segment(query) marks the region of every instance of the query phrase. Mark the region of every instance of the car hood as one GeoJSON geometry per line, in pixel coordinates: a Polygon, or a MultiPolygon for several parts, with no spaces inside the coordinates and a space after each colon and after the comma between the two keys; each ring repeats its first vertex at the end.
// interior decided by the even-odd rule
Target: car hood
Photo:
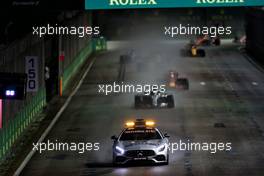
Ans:
{"type": "Polygon", "coordinates": [[[157,148],[159,146],[165,142],[161,139],[159,140],[146,140],[130,141],[119,141],[119,145],[123,147],[126,150],[148,150],[157,148]]]}

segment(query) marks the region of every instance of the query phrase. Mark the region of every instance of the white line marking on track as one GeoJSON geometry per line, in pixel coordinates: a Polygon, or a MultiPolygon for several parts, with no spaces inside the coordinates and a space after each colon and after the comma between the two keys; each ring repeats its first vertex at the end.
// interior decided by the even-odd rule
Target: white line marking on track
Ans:
{"type": "MultiPolygon", "coordinates": [[[[44,142],[43,141],[53,127],[56,123],[61,115],[67,107],[69,104],[72,98],[76,93],[82,84],[84,80],[91,68],[95,60],[95,58],[93,58],[93,59],[89,66],[83,75],[81,79],[78,84],[70,95],[67,99],[63,106],[61,108],[58,112],[55,117],[47,128],[41,136],[38,141],[38,143],[44,142]]],[[[27,164],[33,156],[35,154],[36,150],[31,150],[23,161],[20,165],[15,172],[13,176],[19,176],[27,164]]]]}

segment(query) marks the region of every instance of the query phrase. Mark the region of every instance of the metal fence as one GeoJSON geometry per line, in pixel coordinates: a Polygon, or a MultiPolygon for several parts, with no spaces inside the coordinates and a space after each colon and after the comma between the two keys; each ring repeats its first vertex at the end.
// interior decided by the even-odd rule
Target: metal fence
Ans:
{"type": "Polygon", "coordinates": [[[44,76],[43,72],[44,62],[44,54],[45,54],[43,50],[44,40],[39,38],[33,37],[29,35],[23,39],[16,42],[12,44],[7,48],[1,51],[0,56],[1,63],[0,68],[1,72],[8,72],[25,73],[25,56],[37,56],[39,59],[39,71],[38,75],[39,83],[39,90],[36,92],[28,92],[25,100],[2,100],[2,114],[3,126],[0,130],[0,161],[5,158],[8,154],[10,149],[14,143],[23,132],[34,119],[35,115],[40,112],[45,104],[45,97],[44,76]]]}
{"type": "Polygon", "coordinates": [[[45,91],[42,87],[37,93],[24,103],[24,106],[20,109],[17,110],[16,115],[8,120],[8,123],[4,123],[4,125],[0,132],[0,161],[4,159],[9,154],[10,150],[10,149],[14,143],[28,126],[35,118],[38,113],[42,111],[43,106],[45,106],[45,99],[46,101],[45,95],[45,91]]]}

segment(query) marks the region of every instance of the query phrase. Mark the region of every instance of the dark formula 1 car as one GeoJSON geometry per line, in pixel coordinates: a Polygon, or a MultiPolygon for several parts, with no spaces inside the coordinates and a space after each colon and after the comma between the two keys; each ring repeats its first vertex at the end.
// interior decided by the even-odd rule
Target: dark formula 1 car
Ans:
{"type": "Polygon", "coordinates": [[[144,94],[140,95],[136,95],[135,98],[135,108],[173,108],[174,106],[174,100],[173,95],[168,95],[164,93],[156,92],[152,92],[148,95],[144,94]]]}
{"type": "Polygon", "coordinates": [[[125,54],[120,56],[120,62],[121,64],[125,64],[133,62],[135,58],[135,52],[136,51],[133,50],[129,51],[129,52],[125,54]]]}
{"type": "Polygon", "coordinates": [[[120,64],[126,64],[132,62],[132,58],[128,55],[121,55],[120,58],[120,64]]]}

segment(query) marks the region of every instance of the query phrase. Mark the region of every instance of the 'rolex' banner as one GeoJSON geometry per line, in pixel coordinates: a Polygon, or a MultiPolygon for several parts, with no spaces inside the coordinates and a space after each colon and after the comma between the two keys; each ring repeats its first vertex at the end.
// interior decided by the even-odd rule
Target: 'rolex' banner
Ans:
{"type": "Polygon", "coordinates": [[[187,7],[220,7],[241,6],[264,6],[264,0],[85,0],[85,8],[90,10],[97,9],[111,9],[132,8],[168,8],[187,7]]]}

